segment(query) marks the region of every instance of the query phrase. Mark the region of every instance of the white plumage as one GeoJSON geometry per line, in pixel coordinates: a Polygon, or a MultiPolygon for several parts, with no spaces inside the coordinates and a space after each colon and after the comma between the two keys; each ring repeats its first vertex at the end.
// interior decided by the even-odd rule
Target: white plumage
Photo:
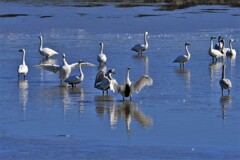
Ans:
{"type": "Polygon", "coordinates": [[[146,50],[147,48],[148,50],[148,45],[147,38],[148,32],[145,32],[144,35],[144,44],[137,44],[133,47],[130,49],[132,50],[136,52],[137,52],[137,53],[142,55],[142,52],[146,50]]]}
{"type": "Polygon", "coordinates": [[[225,55],[226,57],[227,52],[231,51],[230,50],[230,48],[225,48],[225,40],[223,38],[221,41],[222,45],[223,43],[221,50],[220,50],[224,57],[225,55]]]}
{"type": "Polygon", "coordinates": [[[66,60],[65,58],[65,54],[62,54],[63,62],[63,64],[62,65],[50,64],[42,64],[34,66],[34,67],[47,70],[55,73],[59,71],[59,77],[61,81],[62,81],[67,78],[68,78],[72,70],[73,69],[78,67],[78,63],[74,63],[69,65],[66,60]]]}
{"type": "Polygon", "coordinates": [[[234,41],[234,39],[230,38],[229,42],[229,46],[231,48],[225,53],[229,56],[236,56],[236,51],[237,50],[233,49],[232,44],[234,41]]]}
{"type": "Polygon", "coordinates": [[[76,84],[81,83],[84,79],[84,75],[82,69],[82,65],[94,66],[96,66],[92,64],[87,62],[81,61],[78,62],[79,72],[81,74],[77,75],[70,76],[63,81],[69,84],[73,87],[75,86],[76,88],[76,84]]]}
{"type": "Polygon", "coordinates": [[[39,37],[40,41],[39,52],[41,55],[46,57],[47,58],[48,58],[54,55],[59,54],[57,52],[50,48],[43,48],[43,39],[41,35],[39,37]]]}
{"type": "Polygon", "coordinates": [[[182,63],[184,68],[184,63],[188,61],[188,59],[189,61],[191,56],[187,46],[191,44],[188,43],[185,43],[185,46],[186,54],[181,55],[176,58],[173,62],[174,63],[180,63],[180,67],[181,67],[182,63]]]}
{"type": "Polygon", "coordinates": [[[139,80],[135,82],[131,82],[130,79],[129,74],[130,76],[130,67],[128,67],[126,75],[126,80],[124,84],[118,84],[116,80],[113,84],[113,88],[114,92],[119,93],[122,95],[124,101],[125,96],[126,97],[130,97],[130,100],[132,100],[132,96],[133,92],[135,92],[139,93],[143,87],[144,88],[145,86],[149,86],[153,84],[153,81],[151,77],[147,75],[143,75],[139,80]]]}
{"type": "Polygon", "coordinates": [[[222,68],[222,78],[219,82],[220,85],[222,90],[222,95],[223,93],[223,89],[227,89],[228,91],[228,96],[230,93],[230,89],[232,86],[231,81],[230,80],[225,78],[225,71],[226,65],[223,65],[222,68]]]}
{"type": "Polygon", "coordinates": [[[22,65],[21,63],[18,67],[18,78],[19,80],[21,73],[24,77],[24,81],[26,76],[26,75],[28,72],[28,66],[26,64],[25,60],[25,56],[26,54],[25,49],[20,49],[19,52],[22,52],[22,65]]]}
{"type": "Polygon", "coordinates": [[[213,49],[213,39],[216,39],[213,35],[210,40],[210,43],[209,54],[212,58],[214,62],[214,58],[215,58],[217,62],[217,58],[222,57],[223,57],[223,55],[219,50],[213,49]]]}
{"type": "Polygon", "coordinates": [[[100,52],[97,57],[97,61],[99,62],[99,66],[103,65],[102,64],[106,65],[107,58],[105,54],[103,52],[104,44],[102,43],[100,43],[100,52]]]}

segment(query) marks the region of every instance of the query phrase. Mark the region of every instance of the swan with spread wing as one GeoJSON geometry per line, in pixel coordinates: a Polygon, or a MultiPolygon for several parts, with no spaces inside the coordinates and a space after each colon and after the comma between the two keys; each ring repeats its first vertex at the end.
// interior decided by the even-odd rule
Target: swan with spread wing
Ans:
{"type": "Polygon", "coordinates": [[[113,87],[113,91],[122,95],[124,101],[125,96],[126,97],[130,97],[130,100],[132,100],[133,91],[138,93],[146,86],[151,86],[153,84],[153,80],[150,76],[146,75],[143,75],[139,80],[135,82],[131,82],[130,77],[130,67],[128,67],[127,70],[125,83],[123,84],[118,84],[116,80],[110,87],[113,87]]]}

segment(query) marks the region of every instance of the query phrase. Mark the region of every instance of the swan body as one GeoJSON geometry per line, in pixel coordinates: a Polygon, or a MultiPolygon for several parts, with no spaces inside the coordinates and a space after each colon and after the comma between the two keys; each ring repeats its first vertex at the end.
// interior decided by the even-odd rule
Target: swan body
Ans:
{"type": "Polygon", "coordinates": [[[130,49],[132,50],[136,52],[137,52],[137,53],[142,55],[142,52],[146,50],[147,48],[148,50],[148,45],[147,38],[148,32],[145,32],[144,35],[144,44],[137,44],[133,47],[130,49]]]}
{"type": "Polygon", "coordinates": [[[223,65],[222,68],[222,78],[219,82],[220,86],[222,90],[222,94],[223,94],[223,90],[226,89],[228,90],[228,96],[230,93],[230,89],[232,86],[232,85],[230,80],[225,78],[225,71],[226,65],[223,65]]]}
{"type": "Polygon", "coordinates": [[[69,77],[70,73],[71,73],[72,69],[77,68],[78,64],[79,63],[74,63],[69,65],[66,60],[65,58],[65,54],[62,55],[63,60],[63,64],[62,65],[50,64],[42,64],[34,66],[34,67],[47,70],[55,73],[58,72],[59,72],[59,77],[61,81],[62,81],[69,77]]]}
{"type": "Polygon", "coordinates": [[[216,43],[214,48],[217,50],[221,51],[221,50],[223,47],[223,43],[220,41],[224,39],[223,38],[222,36],[218,36],[218,43],[216,43]]]}
{"type": "Polygon", "coordinates": [[[75,86],[76,88],[76,84],[80,83],[84,80],[84,76],[81,66],[84,64],[88,64],[88,62],[79,61],[78,63],[79,71],[80,75],[76,75],[70,76],[63,81],[69,84],[73,87],[75,86]]]}
{"type": "Polygon", "coordinates": [[[124,101],[125,96],[126,97],[130,97],[130,100],[132,100],[132,96],[133,92],[135,92],[139,93],[143,87],[144,88],[145,86],[149,86],[153,84],[153,81],[151,77],[147,75],[143,75],[139,80],[135,82],[131,82],[130,79],[130,67],[128,67],[126,75],[126,80],[124,84],[119,84],[115,81],[113,84],[113,88],[114,92],[119,93],[122,95],[124,101]]]}
{"type": "Polygon", "coordinates": [[[113,69],[110,70],[108,70],[108,71],[105,75],[104,72],[102,70],[98,72],[96,76],[95,81],[94,87],[100,90],[102,90],[104,96],[104,91],[106,91],[108,96],[108,89],[113,90],[113,83],[116,83],[116,80],[112,78],[112,76],[110,75],[115,74],[115,70],[113,69]]]}
{"type": "Polygon", "coordinates": [[[217,58],[222,57],[223,57],[223,55],[219,50],[213,49],[213,39],[216,39],[213,35],[210,40],[210,43],[209,54],[212,58],[214,62],[214,57],[217,61],[217,58]]]}
{"type": "Polygon", "coordinates": [[[232,44],[234,41],[235,40],[231,38],[229,41],[229,45],[230,49],[226,52],[227,55],[232,56],[236,56],[236,51],[237,50],[233,49],[232,44]]]}
{"type": "Polygon", "coordinates": [[[180,63],[180,67],[181,67],[182,63],[184,68],[184,63],[190,60],[191,55],[190,54],[189,50],[188,49],[188,45],[191,45],[189,43],[185,43],[185,46],[186,54],[181,55],[176,58],[173,62],[174,63],[180,63]]]}
{"type": "Polygon", "coordinates": [[[25,79],[25,78],[28,72],[28,66],[26,64],[25,60],[25,56],[26,54],[25,49],[20,49],[19,52],[22,52],[22,65],[21,63],[18,67],[18,78],[19,80],[21,73],[24,77],[24,81],[25,79]]]}
{"type": "Polygon", "coordinates": [[[97,57],[97,61],[99,62],[99,65],[100,67],[103,62],[106,66],[106,64],[107,58],[105,54],[103,52],[104,44],[102,43],[100,43],[100,52],[97,57]]]}
{"type": "Polygon", "coordinates": [[[50,48],[43,48],[43,39],[41,35],[39,37],[40,41],[39,52],[41,55],[46,57],[47,58],[48,58],[54,55],[59,54],[57,52],[50,48]]]}

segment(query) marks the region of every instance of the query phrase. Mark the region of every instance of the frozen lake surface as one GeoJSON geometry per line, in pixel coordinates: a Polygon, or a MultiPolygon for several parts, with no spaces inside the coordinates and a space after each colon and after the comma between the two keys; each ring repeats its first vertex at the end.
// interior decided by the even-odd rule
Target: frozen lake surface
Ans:
{"type": "MultiPolygon", "coordinates": [[[[0,159],[164,159],[240,159],[240,59],[238,54],[235,58],[226,57],[223,61],[213,63],[208,53],[210,42],[210,37],[222,35],[227,42],[227,48],[229,38],[234,38],[233,48],[240,54],[240,33],[239,8],[233,8],[226,6],[197,6],[181,10],[169,11],[156,11],[154,6],[147,6],[128,8],[117,8],[113,5],[97,7],[76,7],[66,6],[36,5],[20,3],[8,3],[0,2],[0,126],[0,159]],[[116,69],[115,77],[119,83],[124,83],[127,66],[131,67],[130,77],[133,82],[146,73],[153,78],[153,85],[142,90],[139,94],[135,93],[132,101],[127,100],[123,102],[120,95],[109,92],[109,96],[102,96],[102,92],[93,87],[98,67],[82,67],[85,77],[84,81],[75,88],[59,86],[58,74],[31,67],[40,63],[49,63],[62,64],[61,54],[48,60],[44,59],[38,52],[39,42],[38,36],[41,32],[44,40],[44,46],[52,48],[61,53],[65,53],[68,62],[73,63],[82,60],[97,64],[96,58],[99,51],[99,43],[103,42],[105,46],[104,51],[108,58],[107,69],[116,69]],[[17,68],[21,61],[21,54],[17,52],[21,48],[26,48],[26,62],[29,68],[26,81],[17,79],[17,68]],[[222,97],[220,84],[222,64],[226,64],[226,77],[230,79],[233,85],[230,96],[227,96],[227,90],[222,97]],[[143,34],[145,30],[149,32],[148,39],[149,47],[142,58],[129,49],[136,44],[143,42],[143,34]],[[191,54],[191,59],[186,64],[184,69],[180,69],[178,64],[171,63],[179,55],[185,53],[184,46],[185,41],[190,43],[189,49],[191,54]]],[[[78,74],[78,70],[74,70],[71,74],[78,74]]]]}

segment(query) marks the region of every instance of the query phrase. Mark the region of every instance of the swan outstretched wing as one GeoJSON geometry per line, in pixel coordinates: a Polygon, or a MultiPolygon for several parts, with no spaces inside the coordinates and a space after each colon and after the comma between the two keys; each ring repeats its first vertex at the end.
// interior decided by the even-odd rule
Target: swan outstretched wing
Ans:
{"type": "Polygon", "coordinates": [[[143,76],[137,81],[131,84],[133,85],[131,86],[133,90],[133,91],[140,92],[140,91],[143,87],[152,85],[153,83],[153,82],[152,78],[146,75],[143,76]]]}
{"type": "MultiPolygon", "coordinates": [[[[87,62],[82,62],[81,65],[84,66],[97,66],[95,64],[87,62]]],[[[78,63],[74,63],[70,64],[71,68],[73,69],[78,67],[78,63]]]]}
{"type": "Polygon", "coordinates": [[[123,90],[124,90],[124,85],[119,85],[117,81],[114,79],[113,78],[110,82],[110,91],[111,89],[114,93],[118,93],[123,90]]]}
{"type": "Polygon", "coordinates": [[[33,67],[47,70],[55,73],[59,71],[60,70],[60,66],[59,65],[51,64],[39,64],[41,65],[37,65],[33,66],[33,67]]]}

